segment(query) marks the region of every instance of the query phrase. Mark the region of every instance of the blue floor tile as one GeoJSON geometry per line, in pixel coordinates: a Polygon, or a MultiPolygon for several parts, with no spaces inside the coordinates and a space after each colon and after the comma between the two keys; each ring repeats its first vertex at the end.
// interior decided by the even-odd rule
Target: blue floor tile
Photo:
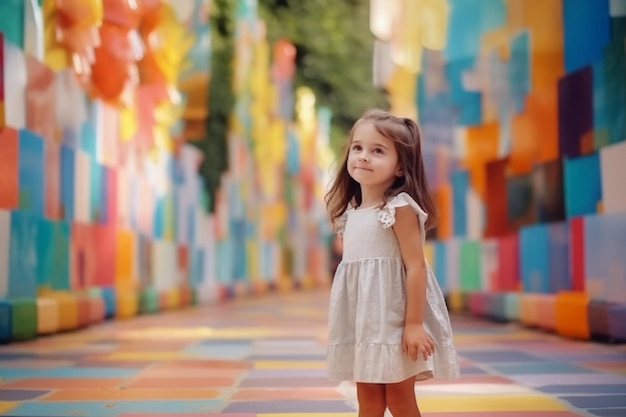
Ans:
{"type": "Polygon", "coordinates": [[[545,361],[540,363],[501,364],[490,365],[490,367],[499,372],[505,374],[559,374],[574,373],[578,374],[583,373],[596,373],[596,371],[583,367],[568,363],[552,362],[545,361]]]}
{"type": "Polygon", "coordinates": [[[161,401],[109,401],[57,402],[27,402],[10,411],[10,415],[18,417],[78,417],[116,417],[122,413],[165,413],[206,413],[218,410],[221,406],[221,402],[217,400],[165,400],[161,401]]]}
{"type": "Polygon", "coordinates": [[[626,416],[626,408],[608,408],[606,409],[594,409],[586,410],[590,413],[595,416],[602,417],[622,417],[626,416]]]}
{"type": "Polygon", "coordinates": [[[0,401],[10,401],[8,402],[22,401],[34,399],[44,395],[50,392],[46,390],[37,390],[15,389],[3,389],[0,385],[0,401]]]}
{"type": "Polygon", "coordinates": [[[554,385],[539,387],[536,389],[542,392],[554,394],[611,394],[626,394],[626,385],[610,384],[604,384],[590,385],[587,384],[583,385],[554,385]]]}
{"type": "Polygon", "coordinates": [[[564,400],[578,408],[586,409],[597,408],[603,408],[626,407],[626,395],[622,394],[623,395],[606,395],[584,396],[572,396],[560,397],[564,400]]]}

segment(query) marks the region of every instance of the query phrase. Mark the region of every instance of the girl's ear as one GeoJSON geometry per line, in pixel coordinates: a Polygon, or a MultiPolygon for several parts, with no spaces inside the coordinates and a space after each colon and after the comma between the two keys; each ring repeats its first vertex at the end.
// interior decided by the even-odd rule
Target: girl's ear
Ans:
{"type": "Polygon", "coordinates": [[[405,174],[403,174],[403,170],[401,166],[398,166],[396,170],[395,174],[397,177],[401,177],[405,174]]]}

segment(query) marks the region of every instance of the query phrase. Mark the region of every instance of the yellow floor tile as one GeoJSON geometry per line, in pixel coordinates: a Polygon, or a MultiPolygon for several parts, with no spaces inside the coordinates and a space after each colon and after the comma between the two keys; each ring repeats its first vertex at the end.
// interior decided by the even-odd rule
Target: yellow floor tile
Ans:
{"type": "Polygon", "coordinates": [[[16,402],[8,402],[0,401],[0,413],[3,413],[11,410],[16,407],[16,406],[20,404],[16,402]]]}
{"type": "Polygon", "coordinates": [[[461,412],[482,411],[480,412],[495,411],[557,411],[568,410],[562,404],[553,398],[541,395],[490,395],[488,396],[465,396],[443,397],[428,397],[418,398],[418,402],[421,410],[427,412],[453,412],[457,411],[461,412]]]}

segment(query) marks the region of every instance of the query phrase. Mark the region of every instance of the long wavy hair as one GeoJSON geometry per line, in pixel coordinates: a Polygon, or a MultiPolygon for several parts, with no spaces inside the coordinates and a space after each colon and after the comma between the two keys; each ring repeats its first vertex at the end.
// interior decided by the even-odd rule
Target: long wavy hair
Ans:
{"type": "Polygon", "coordinates": [[[393,141],[397,153],[402,175],[398,177],[390,188],[386,190],[383,196],[383,205],[392,197],[404,192],[410,195],[428,215],[425,227],[428,231],[436,226],[437,218],[436,208],[430,193],[425,172],[421,149],[421,136],[417,123],[411,119],[397,117],[387,111],[379,109],[373,109],[368,111],[355,123],[350,132],[348,142],[344,149],[341,166],[333,178],[329,190],[325,196],[325,201],[331,222],[335,224],[338,219],[347,209],[351,203],[358,208],[362,201],[360,185],[349,175],[347,165],[350,146],[358,127],[366,123],[371,123],[380,134],[393,141]]]}

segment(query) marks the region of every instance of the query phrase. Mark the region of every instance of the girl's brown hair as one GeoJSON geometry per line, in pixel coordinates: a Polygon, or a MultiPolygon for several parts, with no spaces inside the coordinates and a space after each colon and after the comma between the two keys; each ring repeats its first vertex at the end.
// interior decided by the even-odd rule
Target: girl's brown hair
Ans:
{"type": "Polygon", "coordinates": [[[383,195],[384,202],[404,191],[411,196],[428,215],[426,223],[426,231],[436,226],[436,209],[430,193],[425,172],[421,149],[421,137],[418,125],[412,119],[396,117],[386,110],[374,109],[368,111],[355,123],[350,132],[348,143],[344,150],[343,161],[340,168],[334,177],[330,188],[324,199],[333,225],[346,210],[351,202],[357,206],[362,203],[362,198],[359,184],[348,174],[347,163],[350,145],[353,140],[357,127],[365,123],[371,123],[380,134],[393,141],[398,155],[398,161],[403,175],[398,177],[394,183],[383,195]]]}

